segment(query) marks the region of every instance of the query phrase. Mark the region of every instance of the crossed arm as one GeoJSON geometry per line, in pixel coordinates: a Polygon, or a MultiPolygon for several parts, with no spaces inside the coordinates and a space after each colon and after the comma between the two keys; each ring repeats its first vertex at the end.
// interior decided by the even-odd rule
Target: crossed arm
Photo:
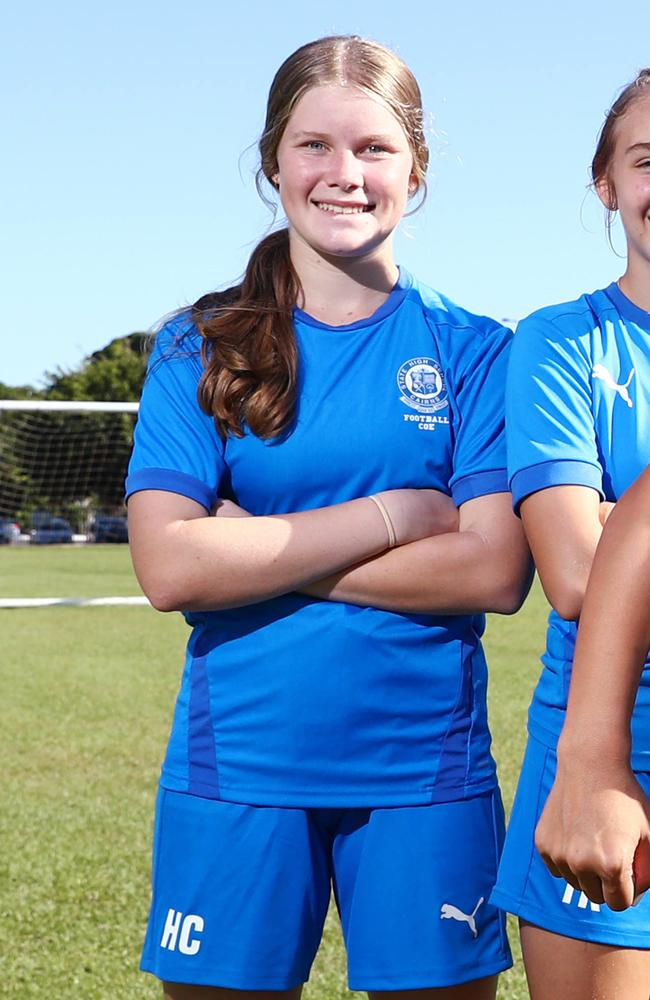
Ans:
{"type": "Polygon", "coordinates": [[[650,474],[649,468],[621,498],[606,525],[595,556],[582,611],[565,725],[558,746],[558,768],[556,781],[537,829],[536,843],[551,872],[583,890],[590,899],[620,911],[633,903],[635,893],[650,886],[650,805],[630,768],[630,720],[640,676],[650,645],[650,474]]]}
{"type": "Polygon", "coordinates": [[[133,561],[141,585],[154,606],[161,610],[207,610],[247,605],[297,589],[323,599],[401,611],[432,613],[514,612],[521,605],[531,582],[530,558],[521,527],[511,511],[509,494],[492,494],[466,502],[458,513],[449,498],[433,490],[392,490],[380,494],[396,530],[397,546],[389,551],[386,526],[376,505],[368,497],[312,511],[256,518],[225,502],[214,517],[192,499],[163,491],[141,491],[129,499],[129,531],[133,561]]]}

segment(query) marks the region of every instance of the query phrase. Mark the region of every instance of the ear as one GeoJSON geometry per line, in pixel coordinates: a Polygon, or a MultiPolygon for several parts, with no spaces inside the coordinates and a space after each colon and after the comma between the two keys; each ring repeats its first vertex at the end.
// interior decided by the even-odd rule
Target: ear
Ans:
{"type": "Polygon", "coordinates": [[[615,212],[618,208],[616,193],[613,185],[608,177],[604,176],[595,185],[598,196],[604,206],[608,211],[615,212]]]}
{"type": "Polygon", "coordinates": [[[277,171],[270,176],[270,180],[274,187],[279,188],[280,183],[279,176],[279,172],[277,171]]]}
{"type": "Polygon", "coordinates": [[[420,184],[418,179],[415,174],[416,173],[411,173],[408,183],[408,194],[410,198],[419,190],[420,184]]]}

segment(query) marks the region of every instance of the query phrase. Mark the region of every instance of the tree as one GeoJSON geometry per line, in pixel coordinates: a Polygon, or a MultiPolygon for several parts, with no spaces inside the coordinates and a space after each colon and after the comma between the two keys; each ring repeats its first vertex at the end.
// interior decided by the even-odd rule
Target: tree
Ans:
{"type": "Polygon", "coordinates": [[[29,400],[42,398],[43,392],[27,385],[15,387],[10,386],[0,381],[0,399],[5,400],[29,400]]]}
{"type": "Polygon", "coordinates": [[[102,349],[88,356],[77,370],[67,372],[60,369],[54,373],[47,373],[48,384],[45,391],[46,398],[55,399],[109,401],[137,401],[140,397],[146,371],[148,335],[144,333],[133,333],[124,337],[115,339],[102,349]]]}

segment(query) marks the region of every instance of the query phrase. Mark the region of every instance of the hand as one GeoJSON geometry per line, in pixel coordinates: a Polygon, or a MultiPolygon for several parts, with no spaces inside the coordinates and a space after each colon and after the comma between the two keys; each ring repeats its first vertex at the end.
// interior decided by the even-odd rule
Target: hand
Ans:
{"type": "Polygon", "coordinates": [[[435,535],[456,532],[458,528],[458,511],[452,499],[440,491],[429,489],[396,489],[382,492],[378,494],[388,512],[394,528],[397,546],[435,535]]]}
{"type": "Polygon", "coordinates": [[[632,905],[637,894],[650,887],[650,804],[628,765],[620,764],[605,769],[598,762],[586,768],[574,760],[566,770],[561,767],[537,827],[535,838],[536,847],[553,875],[564,879],[596,903],[606,903],[612,910],[622,910],[632,905]]]}
{"type": "Polygon", "coordinates": [[[252,517],[250,513],[230,500],[219,498],[216,503],[212,511],[212,515],[218,517],[228,517],[232,518],[247,517],[252,517]]]}

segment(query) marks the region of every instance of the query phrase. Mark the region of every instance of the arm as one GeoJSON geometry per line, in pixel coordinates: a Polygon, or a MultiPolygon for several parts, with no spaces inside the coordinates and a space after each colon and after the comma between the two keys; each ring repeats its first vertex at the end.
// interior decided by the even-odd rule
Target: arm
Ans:
{"type": "MultiPolygon", "coordinates": [[[[382,551],[390,541],[380,509],[368,497],[316,511],[241,519],[209,517],[216,504],[221,481],[228,478],[224,441],[218,436],[213,418],[200,409],[196,391],[203,371],[199,339],[190,323],[181,317],[164,327],[157,338],[144,387],[126,488],[129,499],[129,531],[134,564],[141,586],[153,604],[162,610],[213,609],[244,605],[270,598],[382,551]]],[[[399,545],[442,530],[452,530],[457,518],[450,500],[433,490],[392,490],[381,494],[393,523],[399,545]]]]}
{"type": "Polygon", "coordinates": [[[330,600],[405,612],[439,614],[464,614],[491,611],[508,614],[513,613],[521,606],[532,581],[530,557],[521,526],[512,512],[509,493],[499,493],[477,497],[461,505],[459,513],[459,531],[426,538],[388,552],[303,588],[308,594],[330,600]]]}
{"type": "Polygon", "coordinates": [[[537,829],[536,844],[552,873],[565,878],[596,902],[603,902],[620,911],[632,903],[635,893],[650,887],[650,805],[630,769],[630,720],[641,672],[650,643],[650,468],[623,496],[607,524],[595,558],[582,613],[565,724],[558,747],[558,776],[537,829]]]}
{"type": "Polygon", "coordinates": [[[564,620],[577,620],[604,518],[612,504],[603,503],[603,473],[593,414],[593,315],[569,308],[558,315],[552,310],[545,310],[521,322],[514,339],[507,376],[506,408],[509,478],[515,505],[521,517],[547,599],[564,620]]]}
{"type": "Polygon", "coordinates": [[[544,591],[552,607],[566,620],[575,620],[579,617],[592,563],[602,530],[602,522],[613,505],[601,503],[599,493],[587,486],[560,485],[535,492],[521,502],[521,517],[544,591]]]}
{"type": "Polygon", "coordinates": [[[449,471],[449,488],[459,510],[459,531],[444,533],[392,551],[309,586],[309,594],[331,600],[398,611],[431,614],[468,614],[489,611],[512,613],[521,605],[530,585],[532,574],[529,555],[522,528],[513,514],[507,486],[504,422],[504,393],[506,366],[512,334],[497,328],[477,330],[463,324],[446,347],[447,381],[450,396],[449,417],[452,428],[453,451],[449,471]]]}
{"type": "MultiPolygon", "coordinates": [[[[129,499],[129,534],[133,563],[141,586],[153,605],[163,611],[188,609],[205,610],[239,606],[260,601],[291,591],[385,550],[388,544],[387,526],[377,505],[367,497],[325,508],[291,514],[262,517],[210,517],[204,507],[189,497],[161,490],[141,490],[129,499]]],[[[450,526],[450,500],[432,490],[390,490],[380,494],[392,522],[399,546],[450,526]]]]}

